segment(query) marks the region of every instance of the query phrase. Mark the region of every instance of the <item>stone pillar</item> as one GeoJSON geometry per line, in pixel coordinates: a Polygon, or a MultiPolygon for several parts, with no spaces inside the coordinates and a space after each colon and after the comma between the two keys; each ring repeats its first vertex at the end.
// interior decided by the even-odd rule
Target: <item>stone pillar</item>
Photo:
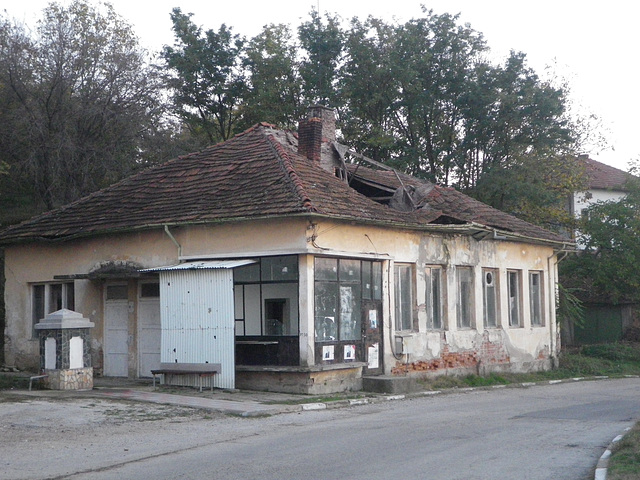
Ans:
{"type": "Polygon", "coordinates": [[[80,313],[65,309],[61,309],[48,315],[35,326],[39,333],[40,355],[40,367],[44,374],[49,376],[44,380],[48,388],[62,390],[89,390],[93,388],[93,369],[91,365],[90,338],[89,333],[94,323],[83,317],[80,313]]]}

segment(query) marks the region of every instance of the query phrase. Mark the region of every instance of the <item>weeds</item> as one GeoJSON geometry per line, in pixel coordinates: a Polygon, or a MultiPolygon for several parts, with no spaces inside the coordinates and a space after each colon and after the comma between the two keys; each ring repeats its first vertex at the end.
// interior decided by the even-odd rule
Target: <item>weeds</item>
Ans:
{"type": "Polygon", "coordinates": [[[13,374],[4,374],[0,373],[0,390],[23,389],[27,389],[29,385],[29,377],[21,376],[13,374]]]}
{"type": "Polygon", "coordinates": [[[607,479],[612,480],[635,480],[640,478],[640,424],[636,424],[613,448],[607,471],[607,479]]]}

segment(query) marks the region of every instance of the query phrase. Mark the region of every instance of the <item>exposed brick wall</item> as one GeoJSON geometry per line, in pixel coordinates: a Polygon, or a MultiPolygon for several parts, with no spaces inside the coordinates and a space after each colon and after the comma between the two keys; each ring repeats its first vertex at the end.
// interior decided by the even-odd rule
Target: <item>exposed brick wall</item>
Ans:
{"type": "Polygon", "coordinates": [[[308,113],[308,118],[320,118],[322,121],[322,136],[324,141],[332,142],[336,140],[336,121],[334,109],[320,105],[316,105],[309,108],[308,113]]]}
{"type": "Polygon", "coordinates": [[[488,365],[510,363],[510,358],[503,344],[495,342],[491,342],[484,338],[480,349],[480,358],[483,364],[488,365]]]}
{"type": "Polygon", "coordinates": [[[321,158],[322,136],[322,124],[323,122],[321,118],[309,118],[309,119],[300,120],[298,132],[298,153],[303,156],[314,162],[320,163],[321,158]]]}
{"type": "Polygon", "coordinates": [[[448,345],[445,344],[439,357],[427,361],[423,360],[404,364],[398,362],[392,370],[392,375],[403,375],[416,372],[434,372],[445,370],[460,368],[470,369],[471,368],[477,368],[480,363],[484,365],[493,365],[509,363],[510,359],[503,345],[499,343],[490,342],[485,338],[478,350],[470,350],[459,352],[451,352],[448,345]]]}

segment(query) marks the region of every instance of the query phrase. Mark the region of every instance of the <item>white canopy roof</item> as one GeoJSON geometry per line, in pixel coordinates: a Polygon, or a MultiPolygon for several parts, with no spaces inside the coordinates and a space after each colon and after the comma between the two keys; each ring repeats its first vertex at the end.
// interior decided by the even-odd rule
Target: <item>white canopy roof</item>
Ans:
{"type": "Polygon", "coordinates": [[[156,272],[167,271],[186,270],[209,269],[230,269],[251,264],[256,263],[256,260],[248,259],[240,259],[238,260],[215,260],[195,261],[182,263],[175,265],[155,267],[139,270],[142,272],[156,272]]]}

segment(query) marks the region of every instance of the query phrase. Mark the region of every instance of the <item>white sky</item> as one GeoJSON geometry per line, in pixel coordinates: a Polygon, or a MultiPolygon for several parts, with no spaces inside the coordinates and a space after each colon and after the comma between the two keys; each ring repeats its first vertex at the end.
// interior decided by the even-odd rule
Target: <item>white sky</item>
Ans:
{"type": "MultiPolygon", "coordinates": [[[[218,28],[222,22],[233,28],[234,32],[249,36],[257,34],[263,25],[270,23],[286,23],[295,26],[307,19],[311,8],[340,15],[344,20],[356,16],[365,19],[369,14],[390,21],[404,21],[421,15],[421,2],[436,13],[461,13],[461,20],[483,34],[493,53],[503,60],[511,48],[526,53],[531,66],[543,77],[545,66],[554,65],[558,73],[569,80],[573,101],[586,111],[601,118],[606,128],[610,148],[603,151],[592,150],[585,153],[602,162],[626,170],[628,160],[640,159],[640,145],[635,142],[639,127],[640,95],[637,89],[640,68],[637,51],[640,46],[640,3],[630,0],[611,0],[607,2],[588,0],[538,0],[534,2],[519,0],[395,0],[388,1],[362,0],[248,0],[237,2],[222,0],[111,0],[115,10],[132,24],[143,45],[153,51],[173,42],[169,13],[173,7],[180,6],[183,12],[194,14],[193,21],[205,29],[218,28]]],[[[44,0],[0,0],[0,10],[6,10],[10,16],[33,26],[41,11],[49,2],[44,0]]]]}

